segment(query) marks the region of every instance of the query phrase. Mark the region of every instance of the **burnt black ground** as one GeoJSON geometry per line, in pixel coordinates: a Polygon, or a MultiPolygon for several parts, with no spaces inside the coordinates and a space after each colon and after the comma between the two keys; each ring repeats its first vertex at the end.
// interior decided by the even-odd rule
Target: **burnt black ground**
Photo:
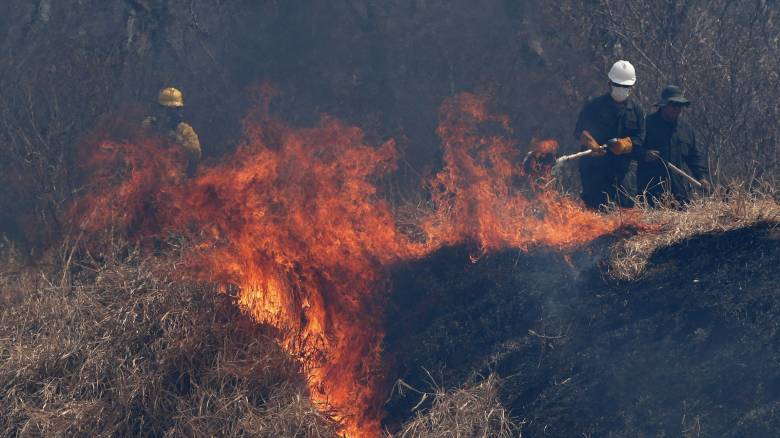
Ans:
{"type": "MultiPolygon", "coordinates": [[[[780,228],[763,225],[730,232],[700,236],[654,253],[644,278],[631,282],[612,281],[602,273],[609,238],[571,255],[569,263],[561,253],[540,249],[525,254],[514,251],[487,256],[472,264],[465,248],[447,249],[426,260],[397,270],[386,342],[386,355],[395,362],[393,375],[422,390],[431,388],[426,369],[444,387],[454,388],[494,371],[504,378],[501,398],[517,419],[524,421],[523,436],[676,436],[751,437],[776,436],[780,426],[780,303],[777,299],[780,291],[780,228]]],[[[403,397],[395,394],[388,404],[388,428],[409,417],[420,396],[412,392],[403,397]]]]}

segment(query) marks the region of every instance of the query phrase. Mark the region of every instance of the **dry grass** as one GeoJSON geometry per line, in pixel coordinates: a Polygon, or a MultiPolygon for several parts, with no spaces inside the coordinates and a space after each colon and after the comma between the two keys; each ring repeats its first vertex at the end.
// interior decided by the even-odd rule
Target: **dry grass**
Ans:
{"type": "Polygon", "coordinates": [[[446,392],[443,388],[436,388],[435,392],[422,394],[424,398],[433,397],[432,407],[425,412],[416,414],[415,418],[406,423],[395,436],[399,438],[413,437],[418,438],[461,437],[500,438],[516,436],[520,434],[519,428],[512,420],[500,402],[498,391],[500,382],[497,376],[493,374],[480,382],[466,387],[446,392]]]}
{"type": "MultiPolygon", "coordinates": [[[[37,270],[37,276],[4,275],[0,295],[6,298],[0,311],[0,430],[2,436],[200,436],[335,437],[334,423],[316,410],[305,394],[307,388],[295,361],[279,349],[267,331],[239,312],[230,297],[218,294],[208,286],[176,282],[161,257],[144,257],[137,249],[126,246],[97,260],[65,250],[56,266],[67,266],[66,270],[37,270]]],[[[14,266],[6,256],[2,271],[14,266]]]]}
{"type": "Polygon", "coordinates": [[[4,235],[0,235],[0,309],[9,306],[19,301],[23,295],[22,290],[29,288],[34,284],[34,274],[29,270],[25,268],[24,258],[19,252],[13,243],[7,239],[4,235]]]}
{"type": "MultiPolygon", "coordinates": [[[[169,266],[173,259],[145,255],[133,246],[109,244],[112,249],[97,257],[65,247],[47,267],[26,268],[10,245],[0,248],[0,407],[0,436],[122,436],[126,435],[189,436],[337,437],[336,425],[310,402],[298,363],[280,350],[269,329],[261,327],[239,311],[231,297],[216,292],[207,285],[182,283],[169,266]]],[[[498,378],[492,375],[477,384],[448,392],[440,388],[425,396],[433,406],[405,424],[397,437],[508,437],[520,434],[498,399],[498,378]]]]}
{"type": "Polygon", "coordinates": [[[623,280],[634,280],[640,278],[644,272],[648,261],[655,250],[687,240],[694,236],[714,232],[722,232],[751,226],[760,223],[780,223],[780,208],[775,191],[771,189],[749,191],[736,187],[718,191],[710,197],[695,200],[684,209],[669,205],[654,209],[643,206],[645,221],[650,225],[649,230],[617,243],[613,248],[610,264],[610,274],[615,278],[623,280]]]}

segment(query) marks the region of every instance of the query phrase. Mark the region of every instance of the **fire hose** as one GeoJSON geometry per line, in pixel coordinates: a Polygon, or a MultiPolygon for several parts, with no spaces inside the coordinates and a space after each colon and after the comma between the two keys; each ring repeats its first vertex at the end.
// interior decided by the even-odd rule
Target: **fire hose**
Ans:
{"type": "Polygon", "coordinates": [[[693,185],[698,188],[703,188],[702,184],[697,180],[681,169],[669,162],[661,159],[670,170],[689,181],[693,185]]]}
{"type": "MultiPolygon", "coordinates": [[[[587,150],[572,154],[568,155],[564,155],[556,159],[556,164],[560,164],[571,160],[578,159],[582,157],[590,155],[594,150],[592,149],[587,149],[587,150]]],[[[599,148],[601,150],[606,150],[607,146],[602,144],[599,148]]]]}
{"type": "MultiPolygon", "coordinates": [[[[702,188],[702,184],[690,175],[678,167],[658,156],[657,159],[661,161],[668,169],[685,179],[697,188],[702,188]]],[[[594,149],[589,149],[576,153],[562,156],[556,159],[556,165],[572,160],[578,159],[589,155],[593,153],[594,149]]],[[[598,150],[606,150],[608,146],[606,144],[600,146],[598,150]]]]}

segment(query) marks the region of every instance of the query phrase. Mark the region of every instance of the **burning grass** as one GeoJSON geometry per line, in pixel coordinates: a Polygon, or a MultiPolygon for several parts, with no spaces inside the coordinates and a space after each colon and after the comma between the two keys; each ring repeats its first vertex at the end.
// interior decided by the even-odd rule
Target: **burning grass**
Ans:
{"type": "MultiPolygon", "coordinates": [[[[297,362],[285,354],[265,329],[239,311],[232,298],[204,285],[173,281],[174,260],[145,256],[136,248],[126,246],[94,259],[69,250],[62,258],[65,269],[45,269],[32,275],[4,275],[1,286],[5,303],[0,316],[0,432],[4,436],[103,436],[126,435],[183,436],[223,436],[227,435],[329,437],[336,436],[334,423],[317,410],[307,396],[306,384],[297,362]]],[[[3,262],[3,271],[14,264],[3,262]]]]}
{"type": "MultiPolygon", "coordinates": [[[[46,268],[26,268],[12,248],[2,248],[0,345],[0,433],[4,436],[111,436],[115,435],[317,437],[337,437],[337,425],[312,404],[299,362],[282,351],[271,331],[240,311],[233,297],[218,293],[207,284],[182,282],[174,271],[177,259],[146,254],[136,246],[115,245],[112,250],[95,257],[66,249],[46,268]]],[[[411,419],[396,436],[411,437],[458,436],[512,436],[517,430],[498,399],[499,379],[493,374],[481,382],[459,389],[446,391],[438,387],[424,397],[433,400],[431,408],[411,419]]]]}
{"type": "MultiPolygon", "coordinates": [[[[377,436],[381,433],[382,403],[386,385],[381,355],[389,273],[396,264],[422,258],[446,246],[473,244],[483,254],[510,248],[527,249],[544,245],[570,249],[625,226],[625,220],[619,215],[601,216],[556,193],[540,191],[519,166],[521,158],[506,116],[495,113],[486,98],[466,93],[447,99],[442,105],[438,130],[443,150],[443,168],[421,182],[420,190],[428,202],[397,218],[377,185],[397,169],[400,154],[392,138],[379,145],[369,144],[362,130],[326,115],[313,127],[295,127],[267,113],[273,91],[261,86],[257,90],[257,105],[251,108],[243,121],[243,136],[234,152],[214,162],[203,163],[192,176],[186,176],[176,146],[140,131],[117,136],[122,123],[105,123],[84,146],[85,193],[71,209],[70,220],[83,225],[86,239],[109,228],[134,241],[148,241],[178,234],[198,243],[185,252],[178,270],[182,278],[223,285],[238,292],[238,305],[261,324],[274,326],[281,335],[277,339],[287,353],[300,359],[312,400],[330,412],[348,436],[377,436]],[[420,217],[420,207],[429,209],[420,217]]],[[[555,141],[533,143],[533,149],[549,153],[556,145],[555,141]]]]}
{"type": "Polygon", "coordinates": [[[648,225],[642,232],[630,238],[617,242],[613,248],[610,264],[610,276],[623,280],[636,280],[642,276],[650,258],[657,249],[664,248],[689,239],[694,236],[714,232],[722,232],[751,226],[760,223],[780,223],[780,204],[777,200],[775,191],[771,188],[759,191],[750,191],[737,187],[721,189],[710,197],[697,199],[684,209],[678,209],[671,205],[654,209],[643,207],[643,221],[648,225]]]}

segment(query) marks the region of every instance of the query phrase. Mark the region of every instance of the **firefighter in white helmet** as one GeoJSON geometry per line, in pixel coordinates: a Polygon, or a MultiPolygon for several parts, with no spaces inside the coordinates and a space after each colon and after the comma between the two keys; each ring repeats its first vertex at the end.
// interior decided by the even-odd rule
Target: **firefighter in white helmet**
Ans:
{"type": "Polygon", "coordinates": [[[144,128],[152,129],[168,137],[183,149],[187,158],[188,171],[190,174],[201,157],[201,147],[199,138],[192,126],[184,121],[182,111],[184,104],[183,94],[178,88],[167,87],[160,90],[158,94],[158,107],[154,114],[146,117],[142,124],[144,128]]]}
{"type": "Polygon", "coordinates": [[[633,205],[631,199],[624,195],[623,184],[631,159],[635,159],[634,149],[641,147],[645,134],[645,113],[638,103],[630,96],[636,81],[635,68],[627,61],[621,60],[614,63],[608,74],[608,92],[585,103],[579,114],[574,134],[583,149],[593,149],[590,155],[579,160],[579,169],[582,186],[581,198],[588,208],[597,209],[611,201],[627,208],[633,205]]]}

